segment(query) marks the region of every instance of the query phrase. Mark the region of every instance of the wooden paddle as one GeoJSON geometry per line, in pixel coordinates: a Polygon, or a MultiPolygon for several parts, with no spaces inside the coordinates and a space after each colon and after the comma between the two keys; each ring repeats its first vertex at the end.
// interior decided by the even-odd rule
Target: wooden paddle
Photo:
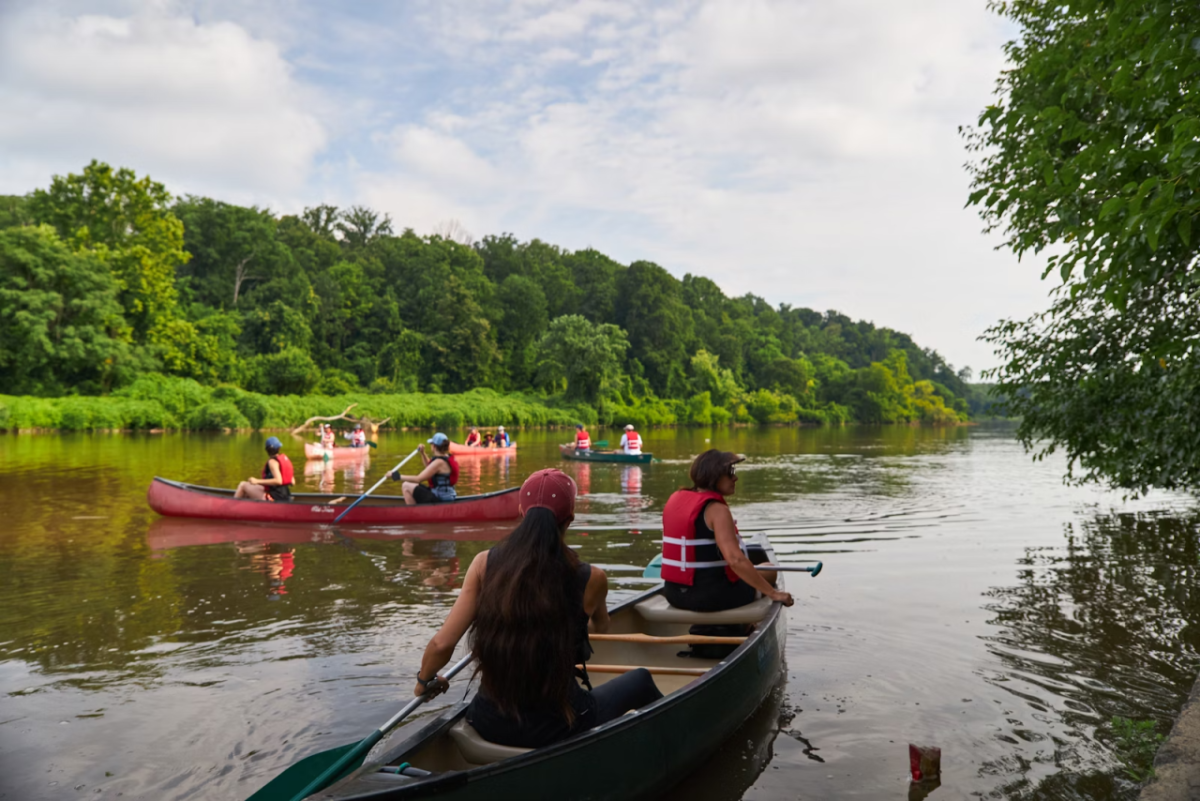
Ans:
{"type": "MultiPolygon", "coordinates": [[[[412,700],[393,717],[362,740],[310,755],[289,767],[250,797],[247,801],[300,801],[324,789],[359,767],[371,749],[391,730],[432,696],[425,694],[412,700]]],[[[468,654],[442,676],[449,681],[473,660],[473,654],[468,654]]]]}
{"type": "Polygon", "coordinates": [[[377,483],[340,513],[332,522],[336,524],[350,512],[354,508],[388,479],[391,473],[398,471],[404,464],[419,452],[419,448],[413,451],[391,470],[386,473],[377,483]]]}

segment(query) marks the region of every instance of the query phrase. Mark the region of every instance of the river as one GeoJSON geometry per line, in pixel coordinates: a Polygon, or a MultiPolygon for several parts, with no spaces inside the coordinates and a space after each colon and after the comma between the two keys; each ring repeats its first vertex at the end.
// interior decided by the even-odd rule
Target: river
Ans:
{"type": "MultiPolygon", "coordinates": [[[[561,432],[519,432],[519,456],[464,461],[460,494],[509,486],[542,466],[559,466],[576,476],[582,494],[571,540],[583,558],[608,570],[617,596],[647,587],[639,571],[659,549],[660,511],[671,490],[685,484],[689,458],[710,445],[746,453],[733,510],[743,532],[766,532],[784,562],[825,563],[821,575],[788,574],[797,603],[788,613],[787,681],[727,744],[673,794],[678,800],[908,798],[908,742],[941,746],[944,778],[930,798],[1132,799],[1137,791],[1115,754],[1112,717],[1151,720],[1165,733],[1200,667],[1197,506],[1191,497],[1160,492],[1134,501],[1094,488],[1065,487],[1060,459],[1031,462],[1004,423],[957,428],[695,429],[644,432],[645,446],[663,460],[643,467],[561,462],[555,447],[561,432]]],[[[0,798],[243,799],[300,756],[364,737],[408,699],[422,649],[452,602],[470,558],[505,532],[496,526],[466,525],[414,530],[265,527],[160,518],[145,505],[145,489],[154,475],[228,487],[260,469],[264,435],[77,435],[0,436],[0,694],[0,798]]],[[[368,463],[358,467],[304,465],[298,445],[289,443],[304,489],[360,493],[425,437],[402,431],[382,436],[368,463]]],[[[457,698],[454,691],[429,705],[432,712],[457,698]]]]}

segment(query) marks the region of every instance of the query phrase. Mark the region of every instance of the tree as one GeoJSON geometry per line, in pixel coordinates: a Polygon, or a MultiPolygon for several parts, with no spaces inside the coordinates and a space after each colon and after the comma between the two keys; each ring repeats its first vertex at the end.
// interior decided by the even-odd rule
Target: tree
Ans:
{"type": "Polygon", "coordinates": [[[539,285],[531,279],[517,274],[511,274],[501,282],[495,293],[503,311],[503,315],[497,329],[497,339],[514,386],[527,387],[532,380],[536,366],[533,346],[544,332],[548,324],[547,301],[539,285]]]}
{"type": "Polygon", "coordinates": [[[676,397],[683,395],[686,389],[685,364],[693,333],[691,312],[682,302],[679,281],[658,265],[643,261],[632,263],[622,277],[616,307],[618,323],[628,332],[631,357],[642,362],[652,389],[661,396],[676,397]]]}
{"type": "Polygon", "coordinates": [[[174,212],[184,225],[185,246],[192,259],[179,272],[181,277],[189,280],[191,293],[195,300],[213,308],[236,307],[243,292],[250,282],[264,280],[288,264],[288,254],[276,240],[277,222],[268,210],[255,207],[243,207],[190,195],[174,205],[174,212]]]}
{"type": "Polygon", "coordinates": [[[0,230],[0,384],[6,393],[56,395],[70,392],[105,393],[133,366],[134,355],[129,344],[130,331],[122,316],[122,308],[118,300],[119,284],[92,253],[74,253],[47,225],[0,230]]]}
{"type": "Polygon", "coordinates": [[[1151,486],[1190,487],[1200,485],[1200,436],[1194,400],[1200,387],[1200,356],[1195,345],[1198,247],[1192,231],[1200,205],[1200,27],[1194,4],[1183,0],[1072,0],[1054,4],[1023,0],[992,5],[1021,28],[1021,37],[1005,45],[1011,66],[1000,76],[998,101],[981,114],[978,128],[966,131],[969,150],[976,154],[969,203],[978,205],[989,230],[1004,230],[1007,246],[1019,256],[1051,249],[1046,273],[1059,281],[1050,309],[1023,322],[1003,321],[985,333],[1004,363],[991,373],[1010,413],[1022,416],[1019,439],[1040,458],[1060,448],[1067,452],[1069,481],[1104,481],[1139,492],[1151,486]]]}
{"type": "Polygon", "coordinates": [[[392,223],[389,215],[381,215],[377,212],[366,207],[356,205],[339,215],[334,227],[341,234],[343,242],[352,249],[363,248],[381,236],[389,236],[393,234],[392,223]]]}
{"type": "Polygon", "coordinates": [[[580,315],[565,315],[553,320],[537,346],[539,368],[538,379],[543,385],[554,386],[566,381],[567,398],[594,403],[619,380],[621,362],[629,345],[625,334],[619,327],[609,324],[593,324],[580,315]]]}
{"type": "Polygon", "coordinates": [[[92,251],[107,264],[121,285],[125,316],[140,341],[156,325],[173,317],[177,295],[174,282],[176,266],[185,264],[189,258],[183,247],[183,224],[169,210],[171,197],[163,185],[145,177],[139,179],[133,171],[125,168],[116,170],[104,163],[93,161],[79,175],[55,176],[48,190],[35,190],[29,198],[28,211],[35,221],[51,224],[62,238],[79,249],[92,251]]]}

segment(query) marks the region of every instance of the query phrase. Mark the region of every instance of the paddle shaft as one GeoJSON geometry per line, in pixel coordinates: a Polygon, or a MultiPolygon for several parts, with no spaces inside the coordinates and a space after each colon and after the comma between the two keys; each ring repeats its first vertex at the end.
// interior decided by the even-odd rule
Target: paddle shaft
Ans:
{"type": "Polygon", "coordinates": [[[817,564],[810,567],[803,567],[791,565],[772,565],[768,564],[760,565],[755,565],[755,569],[759,571],[770,572],[809,572],[814,578],[820,572],[823,566],[823,562],[817,562],[817,564]]]}
{"type": "Polygon", "coordinates": [[[408,461],[420,451],[416,449],[391,470],[386,473],[378,482],[346,508],[333,520],[333,524],[336,524],[343,518],[363,500],[367,497],[386,481],[392,473],[398,470],[408,461]]]}
{"type": "MultiPolygon", "coordinates": [[[[349,768],[356,767],[370,750],[393,728],[430,698],[429,693],[413,699],[394,716],[340,758],[293,797],[291,801],[300,801],[327,787],[339,778],[349,768]]],[[[469,664],[474,658],[474,654],[468,654],[452,667],[443,677],[448,680],[452,678],[469,664]]]]}

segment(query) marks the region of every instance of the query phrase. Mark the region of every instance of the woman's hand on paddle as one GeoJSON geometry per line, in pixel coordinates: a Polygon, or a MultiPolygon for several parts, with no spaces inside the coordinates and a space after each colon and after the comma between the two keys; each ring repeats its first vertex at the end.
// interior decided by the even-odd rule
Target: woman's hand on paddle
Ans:
{"type": "Polygon", "coordinates": [[[774,601],[782,603],[786,607],[791,607],[794,603],[794,599],[790,593],[783,591],[774,591],[768,596],[774,601]]]}
{"type": "Polygon", "coordinates": [[[419,682],[416,683],[414,690],[414,695],[418,697],[427,695],[430,699],[448,690],[449,682],[445,677],[438,675],[436,678],[424,686],[419,682]]]}

